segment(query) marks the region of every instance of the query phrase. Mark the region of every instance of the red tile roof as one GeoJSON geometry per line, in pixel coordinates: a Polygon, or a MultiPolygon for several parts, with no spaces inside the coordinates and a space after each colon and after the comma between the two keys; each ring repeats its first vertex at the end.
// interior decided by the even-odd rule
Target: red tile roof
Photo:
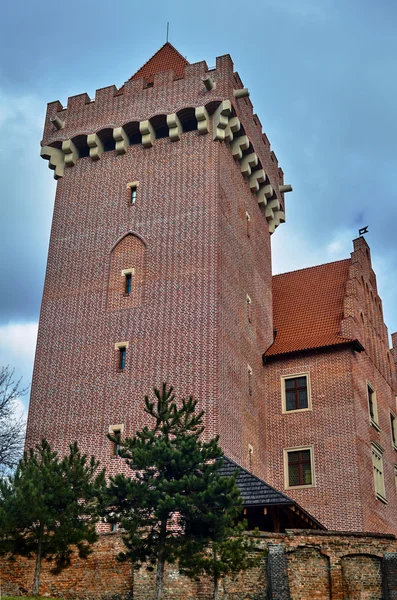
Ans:
{"type": "Polygon", "coordinates": [[[133,80],[144,77],[148,82],[152,82],[154,74],[160,73],[169,70],[174,70],[177,79],[184,78],[184,70],[186,65],[190,64],[168,41],[129,79],[133,80]]]}
{"type": "Polygon", "coordinates": [[[273,304],[274,328],[277,332],[274,343],[265,353],[266,357],[346,343],[354,341],[340,335],[344,296],[346,289],[350,259],[325,264],[310,268],[273,276],[273,304]]]}

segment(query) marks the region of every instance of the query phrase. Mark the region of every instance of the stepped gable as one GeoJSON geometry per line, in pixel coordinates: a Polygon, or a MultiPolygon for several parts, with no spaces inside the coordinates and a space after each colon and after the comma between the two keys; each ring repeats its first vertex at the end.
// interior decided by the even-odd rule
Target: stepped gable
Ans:
{"type": "Polygon", "coordinates": [[[170,70],[174,70],[176,79],[182,79],[184,76],[185,66],[191,64],[168,42],[166,42],[129,80],[135,80],[141,78],[146,78],[147,83],[151,83],[155,74],[170,70]]]}
{"type": "Polygon", "coordinates": [[[343,305],[349,273],[350,259],[334,262],[273,276],[272,280],[273,290],[273,306],[275,337],[274,344],[264,353],[264,358],[300,351],[349,343],[355,340],[340,335],[343,312],[343,305]]]}
{"type": "Polygon", "coordinates": [[[293,506],[306,516],[320,529],[325,529],[323,525],[320,523],[306,511],[296,502],[283,493],[274,488],[261,479],[239,465],[228,457],[223,456],[223,464],[219,471],[222,476],[232,476],[238,471],[236,483],[241,495],[242,503],[245,508],[252,507],[289,506],[293,506]]]}

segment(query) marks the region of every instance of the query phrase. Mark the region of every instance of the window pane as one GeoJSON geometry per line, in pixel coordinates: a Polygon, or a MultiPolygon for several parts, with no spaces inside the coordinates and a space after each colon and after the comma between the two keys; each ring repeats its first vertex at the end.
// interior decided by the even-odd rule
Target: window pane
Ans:
{"type": "Polygon", "coordinates": [[[286,394],[286,410],[295,410],[296,408],[295,391],[287,391],[286,394]]]}
{"type": "Polygon", "coordinates": [[[285,382],[285,388],[289,390],[295,388],[295,379],[286,379],[285,382]]]}
{"type": "Polygon", "coordinates": [[[289,486],[296,486],[300,484],[299,481],[299,466],[297,465],[291,465],[289,468],[289,486]]]}
{"type": "Polygon", "coordinates": [[[307,390],[305,389],[303,390],[299,390],[298,393],[298,400],[299,408],[301,409],[306,408],[308,407],[307,390]]]}
{"type": "Polygon", "coordinates": [[[304,464],[302,467],[303,475],[303,484],[306,485],[311,485],[312,481],[311,466],[309,463],[308,465],[304,464]]]}
{"type": "Polygon", "coordinates": [[[305,377],[301,377],[296,380],[297,382],[298,387],[305,387],[306,389],[306,375],[305,377]]]}

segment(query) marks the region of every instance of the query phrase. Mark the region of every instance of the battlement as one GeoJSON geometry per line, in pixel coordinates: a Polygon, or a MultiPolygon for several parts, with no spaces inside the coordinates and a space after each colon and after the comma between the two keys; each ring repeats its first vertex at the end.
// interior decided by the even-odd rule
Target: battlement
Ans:
{"type": "Polygon", "coordinates": [[[168,137],[172,143],[180,140],[184,132],[196,131],[198,135],[211,134],[214,141],[229,144],[233,157],[239,162],[241,171],[269,223],[270,234],[285,219],[284,202],[284,192],[292,191],[292,187],[283,183],[283,171],[279,169],[277,157],[271,149],[267,136],[262,131],[262,125],[249,100],[249,92],[233,69],[233,63],[229,55],[217,57],[215,68],[209,70],[205,61],[189,64],[171,45],[166,45],[118,90],[114,85],[98,89],[94,101],[85,93],[69,97],[66,109],[58,100],[48,104],[41,154],[43,158],[47,159],[56,179],[63,177],[65,167],[73,167],[79,159],[99,160],[104,152],[113,151],[120,155],[125,154],[130,146],[139,145],[150,149],[157,139],[168,137]],[[174,59],[174,69],[163,70],[165,65],[171,64],[174,59]]]}

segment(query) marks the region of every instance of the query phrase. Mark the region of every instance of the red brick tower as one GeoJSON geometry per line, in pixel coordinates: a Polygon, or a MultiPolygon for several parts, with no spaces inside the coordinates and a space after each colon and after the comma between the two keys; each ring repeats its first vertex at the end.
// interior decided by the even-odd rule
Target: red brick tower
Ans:
{"type": "Polygon", "coordinates": [[[209,70],[205,62],[190,64],[167,42],[119,91],[113,86],[98,90],[94,101],[84,94],[69,98],[66,109],[58,102],[48,104],[41,152],[58,180],[40,322],[26,443],[29,448],[44,436],[61,452],[75,439],[85,453],[94,453],[111,473],[119,466],[106,435],[110,429],[130,436],[144,423],[143,396],[164,381],[172,383],[178,396],[193,394],[204,410],[207,436],[219,435],[226,454],[262,477],[265,473],[265,436],[258,416],[265,393],[261,356],[273,339],[270,234],[284,218],[284,177],[245,90],[229,56],[217,57],[216,67],[209,70]]]}

